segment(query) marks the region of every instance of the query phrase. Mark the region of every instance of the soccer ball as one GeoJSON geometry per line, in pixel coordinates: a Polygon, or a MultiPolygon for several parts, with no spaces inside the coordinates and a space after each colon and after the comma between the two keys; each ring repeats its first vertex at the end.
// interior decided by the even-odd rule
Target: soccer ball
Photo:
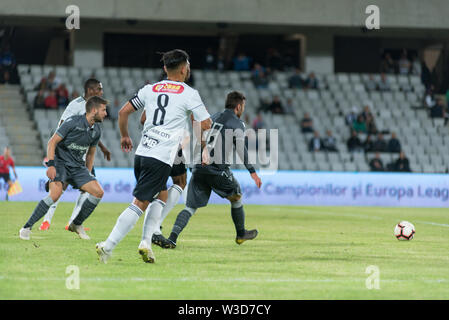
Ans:
{"type": "Polygon", "coordinates": [[[412,240],[414,236],[415,232],[415,228],[413,224],[407,221],[402,221],[396,225],[394,230],[394,234],[397,239],[400,240],[412,240]]]}

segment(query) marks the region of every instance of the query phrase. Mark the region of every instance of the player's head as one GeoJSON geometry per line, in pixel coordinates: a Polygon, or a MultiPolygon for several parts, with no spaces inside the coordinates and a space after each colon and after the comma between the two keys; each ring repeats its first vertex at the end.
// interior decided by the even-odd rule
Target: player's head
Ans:
{"type": "Polygon", "coordinates": [[[5,157],[10,157],[10,150],[9,146],[6,146],[4,149],[3,153],[5,157]]]}
{"type": "Polygon", "coordinates": [[[86,112],[87,116],[92,115],[95,122],[103,122],[104,119],[107,115],[106,107],[108,103],[108,101],[98,96],[92,96],[87,100],[86,105],[86,112]]]}
{"type": "Polygon", "coordinates": [[[234,110],[235,114],[240,118],[244,111],[246,98],[243,93],[236,91],[231,91],[227,96],[225,106],[226,109],[230,109],[234,110]]]}
{"type": "Polygon", "coordinates": [[[96,79],[92,78],[90,78],[85,82],[84,87],[84,95],[85,99],[87,99],[93,96],[97,96],[101,97],[103,94],[103,87],[101,83],[101,82],[96,79]]]}
{"type": "Polygon", "coordinates": [[[164,65],[164,70],[167,74],[168,77],[173,76],[181,78],[183,82],[184,81],[188,80],[190,76],[190,70],[189,55],[183,50],[175,49],[164,53],[161,60],[164,65]]]}

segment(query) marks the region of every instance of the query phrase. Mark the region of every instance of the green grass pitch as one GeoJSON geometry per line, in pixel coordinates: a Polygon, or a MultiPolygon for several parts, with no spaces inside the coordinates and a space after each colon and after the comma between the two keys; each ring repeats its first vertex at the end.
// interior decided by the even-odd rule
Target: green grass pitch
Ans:
{"type": "MultiPolygon", "coordinates": [[[[449,209],[348,207],[308,207],[245,205],[247,228],[258,228],[259,237],[239,246],[234,242],[235,232],[230,213],[230,205],[212,205],[198,210],[180,237],[177,248],[173,250],[162,249],[153,245],[156,264],[144,264],[136,251],[140,241],[143,217],[115,250],[108,264],[99,264],[94,244],[107,238],[121,212],[128,204],[101,203],[85,224],[92,239],[88,241],[79,239],[77,235],[63,229],[71,213],[74,203],[60,203],[49,231],[39,231],[40,220],[33,228],[32,240],[25,241],[18,239],[18,231],[26,221],[35,206],[36,202],[0,202],[0,299],[232,299],[449,299],[449,209]],[[415,223],[416,237],[410,241],[397,241],[393,235],[394,225],[402,219],[415,223]],[[66,272],[70,264],[79,267],[80,289],[69,290],[66,286],[66,280],[71,274],[66,272]],[[379,288],[368,289],[374,275],[366,271],[369,266],[376,266],[379,271],[379,288]]],[[[163,232],[167,237],[178,212],[183,208],[179,204],[164,222],[163,232]]]]}

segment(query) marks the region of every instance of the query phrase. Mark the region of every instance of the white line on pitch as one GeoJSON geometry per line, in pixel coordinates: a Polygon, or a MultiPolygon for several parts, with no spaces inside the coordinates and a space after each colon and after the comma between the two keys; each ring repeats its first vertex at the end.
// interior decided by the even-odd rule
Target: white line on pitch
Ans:
{"type": "Polygon", "coordinates": [[[449,227],[449,224],[442,224],[433,222],[423,221],[414,221],[416,222],[426,224],[438,226],[445,227],[449,227]]]}

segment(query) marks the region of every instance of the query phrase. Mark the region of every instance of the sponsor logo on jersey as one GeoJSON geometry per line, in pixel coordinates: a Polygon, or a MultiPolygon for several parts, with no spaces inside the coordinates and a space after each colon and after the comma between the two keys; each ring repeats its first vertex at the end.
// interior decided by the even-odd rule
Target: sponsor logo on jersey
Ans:
{"type": "Polygon", "coordinates": [[[179,94],[183,92],[185,87],[179,84],[168,83],[165,83],[161,84],[157,84],[152,87],[153,92],[165,92],[179,94]]]}

